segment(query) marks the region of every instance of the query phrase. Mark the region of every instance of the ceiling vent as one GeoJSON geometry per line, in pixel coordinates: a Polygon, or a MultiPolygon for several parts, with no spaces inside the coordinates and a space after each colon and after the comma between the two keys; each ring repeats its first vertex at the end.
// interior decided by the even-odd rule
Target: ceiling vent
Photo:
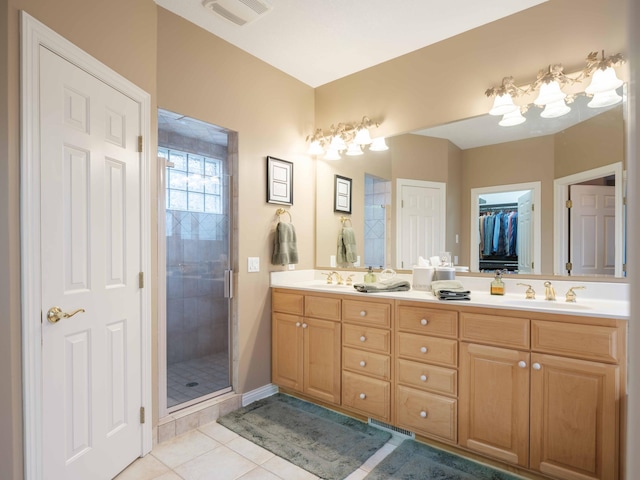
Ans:
{"type": "Polygon", "coordinates": [[[236,25],[241,26],[252,22],[270,11],[272,7],[263,0],[204,0],[202,4],[213,12],[236,25]]]}

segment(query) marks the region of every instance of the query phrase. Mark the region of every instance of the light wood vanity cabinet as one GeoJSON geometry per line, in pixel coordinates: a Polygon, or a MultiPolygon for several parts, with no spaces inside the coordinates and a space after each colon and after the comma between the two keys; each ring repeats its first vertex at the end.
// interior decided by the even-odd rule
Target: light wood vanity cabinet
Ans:
{"type": "Polygon", "coordinates": [[[618,362],[623,348],[621,343],[624,332],[620,327],[563,322],[560,315],[552,321],[467,313],[460,314],[460,365],[459,424],[460,446],[560,479],[617,479],[618,453],[620,378],[618,362]]]}
{"type": "Polygon", "coordinates": [[[343,364],[342,369],[342,406],[357,413],[386,422],[391,421],[391,356],[392,334],[392,300],[369,299],[366,302],[344,298],[342,302],[342,318],[343,322],[342,343],[343,364]]]}
{"type": "Polygon", "coordinates": [[[620,480],[620,404],[626,393],[626,321],[599,318],[467,307],[463,305],[363,297],[274,289],[272,306],[273,383],[367,417],[371,417],[418,434],[557,479],[578,480],[620,480]]]}
{"type": "Polygon", "coordinates": [[[288,388],[329,403],[339,405],[341,397],[341,380],[340,376],[341,360],[341,325],[340,321],[341,311],[341,300],[333,296],[306,295],[275,289],[272,294],[272,381],[277,385],[288,388]]]}
{"type": "Polygon", "coordinates": [[[458,315],[456,311],[429,308],[417,302],[396,301],[397,330],[395,334],[396,347],[395,366],[396,371],[395,406],[395,423],[402,428],[449,443],[455,443],[457,439],[457,415],[458,315]]]}

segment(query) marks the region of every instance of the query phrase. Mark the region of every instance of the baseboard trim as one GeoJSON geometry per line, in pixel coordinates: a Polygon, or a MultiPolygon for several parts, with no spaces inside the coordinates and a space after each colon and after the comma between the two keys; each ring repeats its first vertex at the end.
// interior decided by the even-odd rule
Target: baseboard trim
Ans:
{"type": "Polygon", "coordinates": [[[242,407],[246,406],[258,400],[271,396],[279,392],[278,386],[273,384],[269,384],[253,390],[242,395],[242,407]]]}

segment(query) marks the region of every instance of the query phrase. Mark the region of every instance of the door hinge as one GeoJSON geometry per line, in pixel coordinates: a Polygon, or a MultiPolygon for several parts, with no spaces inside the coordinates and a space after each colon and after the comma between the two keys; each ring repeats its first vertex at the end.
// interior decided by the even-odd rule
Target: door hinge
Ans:
{"type": "Polygon", "coordinates": [[[572,262],[567,262],[565,265],[565,267],[567,271],[571,271],[572,269],[572,262]]]}
{"type": "Polygon", "coordinates": [[[145,407],[140,407],[140,423],[143,424],[145,423],[145,407]]]}
{"type": "Polygon", "coordinates": [[[531,262],[531,268],[532,270],[536,267],[535,266],[534,262],[531,262]]]}
{"type": "Polygon", "coordinates": [[[623,202],[623,205],[626,206],[627,204],[627,200],[626,196],[622,198],[623,202]]]}
{"type": "Polygon", "coordinates": [[[138,152],[141,153],[142,153],[143,149],[143,136],[138,136],[138,143],[137,148],[138,146],[138,152]]]}
{"type": "Polygon", "coordinates": [[[139,272],[139,287],[140,289],[144,288],[144,274],[143,272],[139,272]]]}
{"type": "Polygon", "coordinates": [[[568,208],[572,208],[572,200],[567,200],[565,203],[565,207],[568,208]]]}
{"type": "Polygon", "coordinates": [[[627,266],[625,262],[622,266],[622,270],[625,274],[627,271],[627,266]]]}
{"type": "Polygon", "coordinates": [[[532,204],[531,207],[531,211],[534,211],[535,209],[535,204],[532,204]]]}

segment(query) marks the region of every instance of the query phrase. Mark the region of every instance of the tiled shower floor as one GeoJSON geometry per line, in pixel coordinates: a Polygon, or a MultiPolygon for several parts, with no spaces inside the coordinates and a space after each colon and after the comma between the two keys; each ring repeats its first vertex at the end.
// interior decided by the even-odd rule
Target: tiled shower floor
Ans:
{"type": "Polygon", "coordinates": [[[227,351],[186,361],[167,365],[167,406],[170,408],[176,405],[187,402],[199,397],[221,390],[230,386],[229,361],[227,351]]]}

